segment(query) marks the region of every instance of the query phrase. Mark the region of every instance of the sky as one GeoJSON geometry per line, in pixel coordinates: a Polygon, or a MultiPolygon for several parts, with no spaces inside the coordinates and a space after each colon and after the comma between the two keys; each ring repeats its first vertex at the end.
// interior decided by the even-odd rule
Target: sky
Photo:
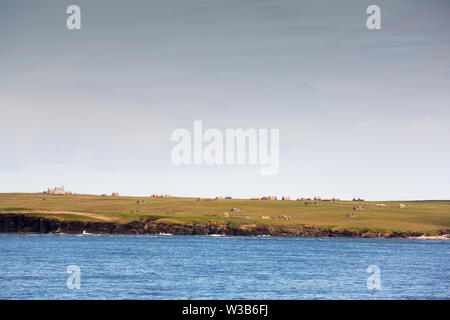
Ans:
{"type": "Polygon", "coordinates": [[[268,195],[299,197],[319,196],[346,199],[359,197],[370,200],[450,199],[450,0],[349,1],[245,0],[90,1],[86,0],[48,1],[0,0],[0,192],[39,192],[61,184],[76,193],[102,194],[116,191],[123,195],[147,196],[156,193],[168,193],[174,196],[230,196],[240,198],[268,195]],[[192,130],[195,120],[203,121],[203,127],[223,130],[236,128],[279,129],[279,174],[264,176],[256,165],[175,165],[171,160],[171,133],[178,128],[192,130]],[[68,30],[66,9],[71,3],[81,7],[81,30],[68,30]],[[381,9],[381,30],[368,30],[366,7],[376,3],[381,9]]]}

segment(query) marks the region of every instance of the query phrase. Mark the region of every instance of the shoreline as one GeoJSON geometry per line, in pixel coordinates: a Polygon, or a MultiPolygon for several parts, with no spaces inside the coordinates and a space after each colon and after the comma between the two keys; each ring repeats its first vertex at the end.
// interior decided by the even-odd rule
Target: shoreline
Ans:
{"type": "Polygon", "coordinates": [[[50,218],[10,213],[12,214],[0,214],[0,233],[9,233],[74,234],[150,234],[157,235],[161,234],[180,235],[235,236],[274,236],[297,237],[331,237],[354,238],[393,238],[416,239],[427,239],[450,240],[450,230],[437,230],[437,236],[421,232],[405,231],[382,232],[368,229],[360,230],[348,230],[344,229],[338,230],[324,227],[297,225],[293,224],[281,225],[258,224],[254,223],[235,225],[228,223],[215,222],[182,224],[162,222],[148,219],[137,220],[124,223],[112,221],[98,222],[61,220],[50,218]]]}
{"type": "Polygon", "coordinates": [[[430,236],[424,235],[417,237],[410,237],[409,239],[429,240],[450,240],[450,234],[444,234],[446,235],[430,236]]]}

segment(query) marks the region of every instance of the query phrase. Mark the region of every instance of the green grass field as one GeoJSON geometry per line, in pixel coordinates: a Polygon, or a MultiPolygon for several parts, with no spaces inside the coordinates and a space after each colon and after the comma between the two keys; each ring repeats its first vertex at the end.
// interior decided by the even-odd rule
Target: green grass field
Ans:
{"type": "Polygon", "coordinates": [[[437,230],[450,229],[450,201],[405,201],[406,208],[401,209],[396,207],[399,202],[354,202],[350,201],[332,202],[324,202],[316,206],[306,206],[303,201],[272,201],[237,199],[200,202],[193,198],[108,197],[89,195],[78,195],[64,196],[41,194],[0,194],[0,213],[34,211],[27,214],[37,214],[41,216],[49,216],[61,219],[91,221],[99,221],[103,219],[74,214],[67,214],[39,213],[39,211],[64,211],[95,214],[108,217],[117,221],[124,222],[146,218],[169,222],[186,223],[216,221],[220,222],[280,224],[299,224],[353,230],[369,229],[375,231],[412,231],[433,233],[437,230]],[[231,208],[243,209],[241,213],[230,213],[231,217],[226,217],[225,212],[230,212],[231,208]],[[364,206],[367,211],[354,211],[353,206],[364,206]],[[291,217],[291,222],[280,219],[280,214],[291,217]],[[385,203],[387,207],[376,207],[375,203],[385,203]],[[136,204],[136,200],[145,200],[146,204],[136,204]],[[352,213],[356,214],[354,218],[346,216],[352,213]],[[262,216],[274,219],[261,218],[262,216]]]}

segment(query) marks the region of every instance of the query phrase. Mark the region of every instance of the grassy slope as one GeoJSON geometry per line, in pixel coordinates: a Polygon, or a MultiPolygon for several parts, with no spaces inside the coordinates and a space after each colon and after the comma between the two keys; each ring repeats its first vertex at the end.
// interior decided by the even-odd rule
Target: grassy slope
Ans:
{"type": "MultiPolygon", "coordinates": [[[[244,223],[257,222],[281,224],[294,223],[354,230],[359,229],[409,231],[429,232],[450,228],[450,201],[426,201],[404,202],[408,208],[402,209],[396,208],[397,202],[353,202],[323,203],[319,206],[305,206],[303,201],[266,201],[244,200],[235,199],[231,200],[199,202],[191,198],[180,198],[158,199],[138,197],[105,197],[90,195],[59,196],[38,194],[0,194],[0,211],[31,210],[59,210],[97,213],[119,218],[121,222],[151,217],[166,221],[185,223],[215,221],[244,223]],[[233,207],[243,209],[243,213],[236,214],[229,218],[225,218],[223,214],[233,207]],[[293,221],[288,222],[278,219],[278,215],[289,215],[293,221]],[[351,210],[355,205],[364,206],[368,209],[363,212],[351,210]],[[388,207],[382,208],[374,207],[374,203],[386,203],[388,207]],[[260,216],[274,216],[274,220],[261,219],[260,216]],[[347,218],[346,213],[355,213],[355,218],[347,218]],[[137,205],[136,200],[146,200],[145,204],[137,205]],[[130,213],[138,209],[139,213],[130,213]]],[[[59,216],[51,215],[58,218],[74,220],[97,221],[92,218],[73,215],[59,216]]]]}

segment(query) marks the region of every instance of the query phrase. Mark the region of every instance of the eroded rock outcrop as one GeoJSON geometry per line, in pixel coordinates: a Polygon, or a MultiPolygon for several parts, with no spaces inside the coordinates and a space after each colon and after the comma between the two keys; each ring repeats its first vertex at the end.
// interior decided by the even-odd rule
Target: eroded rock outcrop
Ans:
{"type": "MultiPolygon", "coordinates": [[[[84,232],[102,234],[161,234],[159,233],[178,235],[201,235],[218,234],[240,236],[256,236],[260,235],[310,237],[342,237],[365,238],[406,238],[423,236],[425,234],[418,232],[377,232],[369,230],[354,231],[352,230],[334,230],[327,228],[314,226],[287,224],[279,225],[250,223],[244,224],[239,224],[216,222],[183,224],[162,222],[156,220],[144,219],[125,223],[113,222],[101,222],[71,221],[21,214],[0,214],[0,233],[69,233],[78,234],[84,232]]],[[[442,230],[437,233],[441,235],[450,233],[450,230],[442,230]]]]}

